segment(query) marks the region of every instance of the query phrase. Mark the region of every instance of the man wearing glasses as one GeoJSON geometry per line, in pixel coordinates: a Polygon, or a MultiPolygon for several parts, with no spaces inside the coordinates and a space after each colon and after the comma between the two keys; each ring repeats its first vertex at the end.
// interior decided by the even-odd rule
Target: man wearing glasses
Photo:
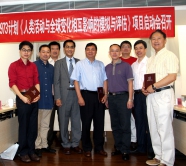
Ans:
{"type": "Polygon", "coordinates": [[[28,98],[24,96],[25,92],[26,92],[33,86],[35,86],[40,92],[40,87],[38,77],[38,72],[37,68],[35,64],[29,61],[30,56],[32,55],[33,45],[28,41],[24,41],[19,44],[20,55],[20,59],[10,64],[8,72],[9,80],[9,85],[15,93],[16,95],[16,105],[18,110],[18,114],[19,130],[18,137],[19,147],[18,154],[20,157],[21,161],[29,163],[31,160],[36,161],[40,161],[39,157],[35,154],[35,141],[37,137],[37,131],[38,109],[38,105],[37,101],[39,100],[40,96],[39,94],[31,103],[28,98]]]}
{"type": "Polygon", "coordinates": [[[63,51],[64,49],[65,58],[56,61],[54,68],[54,96],[56,103],[56,104],[59,108],[59,124],[62,142],[62,146],[64,150],[64,153],[67,155],[71,154],[71,150],[75,151],[77,153],[82,153],[82,149],[79,146],[79,142],[81,138],[80,113],[77,96],[75,91],[73,82],[70,78],[72,72],[75,65],[75,64],[80,60],[73,57],[75,50],[75,42],[72,40],[65,40],[63,44],[63,51]],[[69,135],[68,130],[69,120],[71,120],[71,130],[72,134],[71,141],[69,141],[69,135]]]}

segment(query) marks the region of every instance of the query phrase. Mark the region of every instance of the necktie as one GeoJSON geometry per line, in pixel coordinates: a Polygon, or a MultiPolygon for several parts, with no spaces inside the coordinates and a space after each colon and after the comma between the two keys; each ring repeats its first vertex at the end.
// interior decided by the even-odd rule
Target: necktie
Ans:
{"type": "MultiPolygon", "coordinates": [[[[71,76],[73,70],[72,59],[68,60],[70,61],[69,68],[69,76],[71,76]]],[[[70,85],[73,85],[73,81],[74,80],[70,79],[70,85]]]]}

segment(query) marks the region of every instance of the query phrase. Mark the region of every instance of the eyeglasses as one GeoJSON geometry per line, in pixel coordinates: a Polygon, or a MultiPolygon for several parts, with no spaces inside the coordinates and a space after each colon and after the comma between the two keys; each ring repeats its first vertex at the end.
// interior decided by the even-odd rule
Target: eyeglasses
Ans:
{"type": "Polygon", "coordinates": [[[96,49],[94,48],[86,48],[85,51],[96,51],[96,49]]]}
{"type": "Polygon", "coordinates": [[[110,50],[111,53],[115,53],[113,52],[119,53],[121,51],[119,50],[110,50]]]}
{"type": "Polygon", "coordinates": [[[66,49],[74,49],[74,46],[65,46],[66,49]]]}
{"type": "Polygon", "coordinates": [[[24,52],[26,53],[26,52],[30,53],[32,51],[29,49],[27,50],[23,48],[23,49],[20,50],[24,52]]]}

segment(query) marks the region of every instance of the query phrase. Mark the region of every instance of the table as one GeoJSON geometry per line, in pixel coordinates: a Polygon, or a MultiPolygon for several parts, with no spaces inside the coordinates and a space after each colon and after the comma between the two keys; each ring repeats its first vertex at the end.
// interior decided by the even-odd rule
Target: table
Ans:
{"type": "MultiPolygon", "coordinates": [[[[174,137],[175,139],[175,148],[181,152],[182,153],[186,155],[186,121],[180,119],[176,119],[176,117],[174,117],[173,122],[174,137]]],[[[185,108],[181,106],[176,106],[178,105],[174,106],[175,115],[177,111],[178,112],[184,115],[186,114],[186,108],[185,108]]]]}
{"type": "MultiPolygon", "coordinates": [[[[0,122],[0,153],[2,152],[18,141],[18,117],[16,116],[12,116],[14,117],[1,121],[0,122]]],[[[5,106],[0,109],[0,114],[2,114],[6,112],[13,111],[15,111],[17,109],[16,106],[12,107],[5,106]]]]}

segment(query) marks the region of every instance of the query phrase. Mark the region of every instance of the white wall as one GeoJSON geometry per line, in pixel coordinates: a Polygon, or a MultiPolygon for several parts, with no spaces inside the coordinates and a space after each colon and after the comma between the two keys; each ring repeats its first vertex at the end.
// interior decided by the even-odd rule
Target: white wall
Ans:
{"type": "Polygon", "coordinates": [[[10,64],[12,62],[18,59],[19,55],[18,46],[18,44],[8,43],[1,43],[0,46],[0,99],[2,102],[3,105],[9,97],[14,98],[15,98],[15,96],[13,92],[11,90],[8,85],[8,67],[10,64]]]}
{"type": "Polygon", "coordinates": [[[175,83],[176,95],[177,99],[179,97],[181,97],[181,95],[186,95],[186,25],[179,25],[178,28],[179,47],[178,50],[179,48],[180,57],[179,55],[180,69],[180,74],[179,74],[175,83]]]}

